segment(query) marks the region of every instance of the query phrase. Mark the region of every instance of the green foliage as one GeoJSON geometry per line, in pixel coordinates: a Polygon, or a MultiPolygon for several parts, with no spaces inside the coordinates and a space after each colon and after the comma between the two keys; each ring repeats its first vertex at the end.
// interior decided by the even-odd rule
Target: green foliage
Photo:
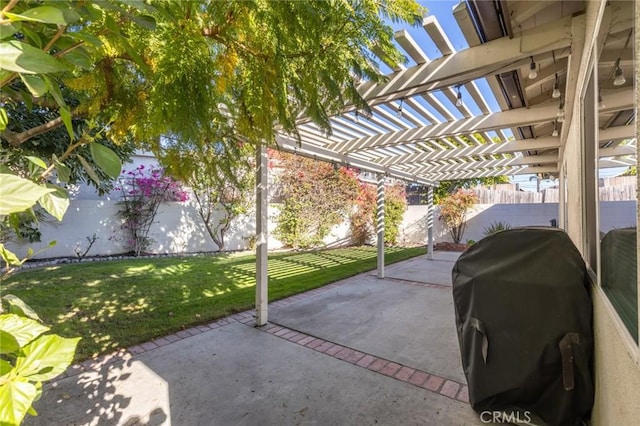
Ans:
{"type": "Polygon", "coordinates": [[[502,231],[511,229],[511,225],[505,222],[499,221],[496,222],[492,223],[487,227],[486,226],[483,230],[485,238],[486,237],[502,231]]]}
{"type": "Polygon", "coordinates": [[[45,334],[50,328],[40,324],[38,320],[11,313],[0,315],[0,341],[2,342],[0,364],[0,423],[10,425],[19,425],[27,413],[35,415],[35,411],[31,407],[32,403],[40,397],[42,390],[42,382],[52,379],[64,372],[72,361],[79,338],[69,339],[52,334],[45,334]]]}
{"type": "Polygon", "coordinates": [[[349,214],[358,194],[358,184],[353,171],[345,168],[335,169],[331,164],[289,154],[273,154],[272,165],[279,167],[278,187],[283,202],[278,206],[279,212],[276,221],[274,235],[287,246],[304,249],[321,245],[333,226],[340,224],[349,214]]]}
{"type": "MultiPolygon", "coordinates": [[[[58,170],[58,176],[63,183],[68,184],[86,183],[95,187],[100,195],[110,192],[113,188],[114,179],[120,174],[120,164],[128,162],[135,147],[134,143],[129,139],[125,139],[117,144],[104,136],[104,125],[100,125],[95,122],[87,123],[84,119],[72,118],[71,122],[73,134],[78,137],[86,134],[87,144],[77,146],[64,162],[64,170],[58,170]],[[78,156],[86,160],[95,174],[96,180],[86,171],[78,156]],[[115,153],[117,157],[111,158],[108,152],[101,156],[97,150],[104,146],[115,153]],[[102,164],[110,168],[108,173],[102,169],[94,159],[95,155],[102,160],[102,164]],[[91,139],[94,143],[88,143],[91,139]]],[[[34,136],[16,147],[1,145],[0,152],[3,163],[13,170],[21,170],[29,167],[27,157],[32,156],[42,158],[59,158],[63,156],[71,143],[68,131],[62,126],[34,136]]],[[[11,102],[5,106],[11,119],[7,129],[15,134],[19,134],[46,124],[58,117],[57,105],[41,105],[35,104],[30,108],[23,102],[11,102]]],[[[65,103],[74,104],[78,102],[70,98],[69,91],[65,90],[65,103]]],[[[17,90],[21,87],[21,81],[12,82],[11,87],[17,90]]]]}
{"type": "Polygon", "coordinates": [[[399,232],[399,227],[402,221],[407,205],[405,189],[403,185],[394,185],[385,187],[385,232],[384,234],[385,244],[392,245],[396,245],[399,232]]]}
{"type": "Polygon", "coordinates": [[[225,236],[235,218],[248,212],[254,201],[253,192],[255,185],[255,171],[252,146],[245,144],[238,144],[231,140],[222,140],[215,145],[203,143],[192,143],[167,139],[161,160],[167,171],[190,187],[194,194],[196,208],[208,233],[221,252],[225,247],[225,236]]]}
{"type": "Polygon", "coordinates": [[[468,189],[477,186],[485,186],[509,183],[509,178],[506,176],[499,176],[495,177],[490,177],[440,181],[438,186],[434,191],[434,204],[441,204],[443,200],[460,189],[468,189]]]}
{"type": "MultiPolygon", "coordinates": [[[[350,224],[352,239],[356,245],[361,245],[370,241],[375,235],[376,213],[376,186],[365,183],[361,183],[359,192],[356,202],[356,208],[351,216],[350,224]]],[[[384,238],[386,245],[396,245],[399,233],[399,227],[401,223],[407,207],[406,193],[403,185],[397,184],[385,186],[385,214],[384,218],[385,230],[384,238]]]]}
{"type": "Polygon", "coordinates": [[[629,166],[627,170],[621,175],[624,176],[636,176],[637,174],[637,167],[635,166],[629,166]]]}
{"type": "Polygon", "coordinates": [[[440,213],[439,220],[443,220],[450,229],[450,233],[454,243],[458,244],[461,240],[466,227],[466,217],[467,213],[477,202],[477,197],[473,192],[462,189],[458,189],[456,192],[444,198],[440,204],[440,213]]]}

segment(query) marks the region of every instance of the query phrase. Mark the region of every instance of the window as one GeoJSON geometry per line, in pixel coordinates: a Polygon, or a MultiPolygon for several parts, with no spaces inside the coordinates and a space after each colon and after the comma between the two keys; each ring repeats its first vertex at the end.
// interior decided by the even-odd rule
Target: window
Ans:
{"type": "MultiPolygon", "coordinates": [[[[613,108],[605,104],[606,99],[612,99],[611,95],[620,96],[625,91],[631,90],[633,57],[617,59],[614,65],[606,70],[602,67],[597,90],[592,92],[596,96],[596,113],[598,128],[598,137],[593,146],[597,147],[597,185],[596,192],[598,205],[599,275],[600,285],[625,327],[637,344],[638,340],[638,292],[637,269],[637,179],[636,172],[637,146],[632,129],[636,119],[636,108],[613,108]],[[627,81],[619,76],[617,70],[621,67],[626,68],[627,81]]],[[[626,51],[625,39],[632,39],[632,32],[619,36],[615,39],[608,40],[610,46],[615,46],[616,53],[626,51]]],[[[585,122],[588,118],[588,111],[585,111],[585,122]]]]}

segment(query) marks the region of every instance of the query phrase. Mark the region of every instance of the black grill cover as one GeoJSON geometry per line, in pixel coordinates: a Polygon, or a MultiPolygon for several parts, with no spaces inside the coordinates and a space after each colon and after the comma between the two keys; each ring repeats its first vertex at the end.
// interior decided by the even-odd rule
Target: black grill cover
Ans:
{"type": "Polygon", "coordinates": [[[578,425],[589,416],[593,402],[592,358],[593,354],[592,308],[584,260],[565,232],[556,228],[518,228],[497,233],[478,242],[460,256],[453,269],[453,292],[457,329],[464,371],[468,382],[470,403],[478,413],[485,410],[506,411],[517,409],[530,412],[551,425],[578,425]]]}

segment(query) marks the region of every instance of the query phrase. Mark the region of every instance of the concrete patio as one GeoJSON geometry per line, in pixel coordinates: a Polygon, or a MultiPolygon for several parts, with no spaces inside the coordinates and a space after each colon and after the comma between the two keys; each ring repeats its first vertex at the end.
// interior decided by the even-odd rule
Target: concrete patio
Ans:
{"type": "Polygon", "coordinates": [[[254,328],[252,312],[240,313],[204,326],[182,331],[132,348],[125,352],[75,366],[65,377],[48,386],[43,398],[36,405],[39,416],[27,419],[26,424],[59,425],[93,424],[198,425],[344,425],[349,424],[412,425],[460,425],[483,424],[467,403],[467,393],[458,351],[450,286],[450,272],[457,253],[436,252],[432,262],[422,256],[387,267],[385,279],[378,279],[371,273],[362,274],[319,289],[270,304],[270,324],[261,328],[254,328]]]}

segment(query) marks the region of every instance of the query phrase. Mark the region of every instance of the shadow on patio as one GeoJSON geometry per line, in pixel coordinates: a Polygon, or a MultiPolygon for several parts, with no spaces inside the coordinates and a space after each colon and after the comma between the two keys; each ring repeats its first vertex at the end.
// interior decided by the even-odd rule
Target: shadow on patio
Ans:
{"type": "Polygon", "coordinates": [[[211,324],[183,331],[131,349],[134,354],[111,358],[100,365],[83,364],[85,370],[55,382],[36,405],[40,416],[28,419],[28,424],[124,424],[229,425],[368,424],[465,425],[482,423],[466,402],[466,390],[457,344],[450,287],[450,272],[457,254],[436,252],[436,260],[429,261],[423,256],[387,267],[387,278],[380,280],[370,273],[362,274],[316,290],[271,304],[271,323],[259,329],[254,328],[251,312],[238,314],[211,324]]]}

